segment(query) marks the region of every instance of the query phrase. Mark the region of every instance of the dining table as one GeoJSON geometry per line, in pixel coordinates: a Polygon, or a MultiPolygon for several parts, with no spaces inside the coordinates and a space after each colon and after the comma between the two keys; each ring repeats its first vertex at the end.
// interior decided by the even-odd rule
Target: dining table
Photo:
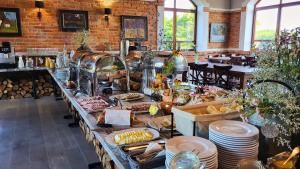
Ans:
{"type": "Polygon", "coordinates": [[[245,66],[238,65],[234,65],[219,63],[213,63],[205,61],[200,61],[194,64],[208,64],[207,69],[208,72],[213,72],[214,70],[214,65],[223,66],[232,66],[232,68],[230,70],[230,75],[238,78],[240,82],[239,84],[240,89],[244,89],[247,87],[247,83],[252,77],[253,79],[253,74],[256,68],[255,67],[245,66]]]}
{"type": "Polygon", "coordinates": [[[232,59],[229,57],[223,56],[221,57],[209,57],[208,60],[212,62],[217,63],[217,62],[220,63],[226,63],[230,61],[232,59]]]}

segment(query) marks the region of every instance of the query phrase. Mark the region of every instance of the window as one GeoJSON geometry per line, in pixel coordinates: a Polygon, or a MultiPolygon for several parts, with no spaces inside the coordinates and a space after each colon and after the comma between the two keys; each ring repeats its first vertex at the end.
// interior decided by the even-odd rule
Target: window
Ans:
{"type": "Polygon", "coordinates": [[[196,29],[196,6],[189,0],[165,0],[164,24],[164,37],[163,42],[164,40],[163,46],[164,50],[172,50],[176,49],[185,50],[189,50],[193,49],[195,43],[196,29]]]}
{"type": "Polygon", "coordinates": [[[264,46],[266,44],[275,39],[276,35],[281,31],[285,29],[289,29],[290,30],[300,26],[300,19],[296,18],[297,15],[299,15],[300,7],[300,0],[261,0],[256,4],[255,15],[255,23],[253,29],[253,39],[255,46],[260,47],[264,46]]]}

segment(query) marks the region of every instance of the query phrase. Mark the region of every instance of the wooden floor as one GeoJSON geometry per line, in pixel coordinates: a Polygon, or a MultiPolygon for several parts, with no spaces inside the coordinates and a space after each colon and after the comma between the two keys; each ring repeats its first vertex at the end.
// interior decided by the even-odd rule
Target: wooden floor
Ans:
{"type": "Polygon", "coordinates": [[[98,159],[91,145],[88,145],[80,129],[81,128],[70,128],[66,125],[73,121],[63,119],[63,115],[67,114],[66,106],[63,101],[57,101],[52,97],[44,97],[38,100],[30,99],[24,99],[8,101],[0,100],[0,169],[87,169],[88,163],[97,162],[98,159]]]}

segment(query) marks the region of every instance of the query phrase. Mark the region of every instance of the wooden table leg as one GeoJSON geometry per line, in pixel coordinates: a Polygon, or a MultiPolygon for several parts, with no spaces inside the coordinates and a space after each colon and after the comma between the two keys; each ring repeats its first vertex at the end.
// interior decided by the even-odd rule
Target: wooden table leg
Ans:
{"type": "Polygon", "coordinates": [[[253,76],[252,74],[244,74],[240,76],[240,89],[246,89],[247,87],[248,80],[249,80],[254,77],[253,76]]]}
{"type": "Polygon", "coordinates": [[[240,77],[240,89],[246,89],[248,80],[249,80],[248,76],[244,74],[243,73],[240,77]]]}

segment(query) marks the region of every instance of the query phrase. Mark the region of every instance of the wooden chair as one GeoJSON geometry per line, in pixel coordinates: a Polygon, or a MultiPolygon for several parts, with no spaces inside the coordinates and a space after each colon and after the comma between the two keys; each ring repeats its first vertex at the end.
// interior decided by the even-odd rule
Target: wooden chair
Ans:
{"type": "Polygon", "coordinates": [[[215,85],[225,89],[232,89],[232,86],[230,84],[230,71],[232,68],[232,66],[224,66],[214,65],[215,84],[215,85]]]}
{"type": "Polygon", "coordinates": [[[234,56],[236,57],[231,57],[230,62],[229,60],[230,64],[235,65],[242,65],[242,58],[240,57],[234,56]]]}
{"type": "Polygon", "coordinates": [[[208,64],[201,64],[189,63],[190,71],[191,72],[190,75],[191,79],[190,80],[193,84],[200,85],[207,85],[212,84],[212,79],[209,77],[209,73],[207,71],[208,64]]]}
{"type": "Polygon", "coordinates": [[[246,65],[253,67],[255,67],[255,65],[256,61],[254,57],[252,57],[248,56],[247,58],[246,56],[246,65]]]}

